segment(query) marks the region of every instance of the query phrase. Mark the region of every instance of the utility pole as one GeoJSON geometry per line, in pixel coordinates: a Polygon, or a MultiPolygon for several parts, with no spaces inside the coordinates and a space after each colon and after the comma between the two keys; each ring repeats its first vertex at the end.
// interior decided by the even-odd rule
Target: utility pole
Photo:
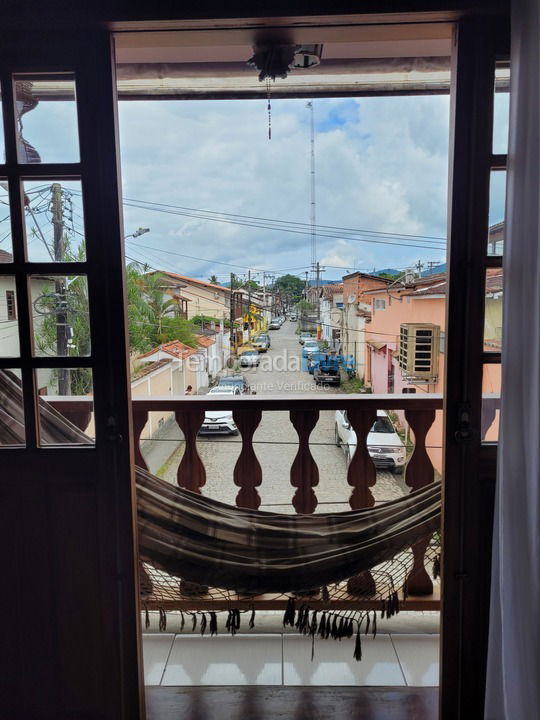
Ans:
{"type": "Polygon", "coordinates": [[[415,266],[418,272],[418,275],[421,276],[422,269],[424,266],[424,264],[419,260],[416,264],[416,266],[415,266]]]}
{"type": "Polygon", "coordinates": [[[230,280],[230,346],[231,356],[235,353],[235,347],[234,324],[235,319],[234,296],[234,288],[233,290],[235,275],[231,271],[230,280]]]}
{"type": "Polygon", "coordinates": [[[248,270],[248,343],[251,337],[251,272],[252,271],[248,270]]]}
{"type": "MultiPolygon", "coordinates": [[[[65,256],[64,222],[61,184],[53,183],[51,187],[51,206],[53,230],[53,254],[55,262],[64,262],[65,256]]],[[[55,280],[56,324],[57,346],[57,356],[62,357],[68,356],[68,336],[66,291],[65,278],[55,280]]],[[[71,391],[70,372],[68,368],[59,368],[58,375],[59,395],[69,395],[71,391]]]]}
{"type": "Polygon", "coordinates": [[[318,260],[316,263],[316,287],[317,309],[317,322],[320,323],[320,299],[319,295],[320,279],[320,265],[318,260]]]}

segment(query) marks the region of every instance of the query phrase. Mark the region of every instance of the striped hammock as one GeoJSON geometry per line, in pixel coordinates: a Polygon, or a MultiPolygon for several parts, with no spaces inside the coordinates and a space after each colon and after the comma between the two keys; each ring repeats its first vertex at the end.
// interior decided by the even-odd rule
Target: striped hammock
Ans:
{"type": "MultiPolygon", "coordinates": [[[[136,477],[140,559],[146,564],[173,577],[204,585],[240,592],[261,594],[303,591],[337,582],[389,561],[416,543],[431,537],[440,525],[441,488],[438,482],[398,499],[370,508],[344,512],[307,515],[287,515],[237,508],[172,485],[138,467],[136,477]]],[[[0,445],[24,443],[21,385],[18,379],[8,371],[0,371],[0,445]]],[[[40,397],[41,431],[44,442],[56,444],[88,444],[89,438],[40,397]]]]}

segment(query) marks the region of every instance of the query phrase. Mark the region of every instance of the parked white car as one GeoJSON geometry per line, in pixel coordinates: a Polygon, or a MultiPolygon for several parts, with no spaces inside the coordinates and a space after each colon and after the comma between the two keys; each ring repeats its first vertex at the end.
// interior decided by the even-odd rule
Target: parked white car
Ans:
{"type": "MultiPolygon", "coordinates": [[[[238,435],[239,432],[233,420],[232,411],[228,410],[218,410],[214,411],[206,411],[203,423],[198,434],[229,434],[238,435]]],[[[208,392],[208,395],[225,397],[238,396],[242,394],[239,387],[217,385],[208,392]]]]}
{"type": "Polygon", "coordinates": [[[258,350],[249,350],[242,353],[240,357],[240,367],[258,367],[260,360],[260,356],[258,350]]]}
{"type": "MultiPolygon", "coordinates": [[[[377,418],[367,437],[368,451],[377,469],[386,469],[398,474],[402,474],[406,461],[406,451],[402,441],[386,412],[379,409],[377,413],[377,418]]],[[[337,410],[335,414],[335,442],[338,447],[342,447],[348,465],[356,449],[357,443],[356,434],[348,420],[346,411],[337,410]]]]}

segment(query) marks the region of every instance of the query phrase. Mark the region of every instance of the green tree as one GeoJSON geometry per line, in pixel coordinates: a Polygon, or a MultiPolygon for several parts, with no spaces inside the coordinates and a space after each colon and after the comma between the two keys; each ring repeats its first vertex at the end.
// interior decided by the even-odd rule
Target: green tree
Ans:
{"type": "Polygon", "coordinates": [[[214,274],[212,274],[208,279],[209,282],[214,284],[218,284],[218,279],[216,275],[214,274]]]}
{"type": "Polygon", "coordinates": [[[315,310],[315,305],[305,300],[301,300],[296,303],[296,307],[299,313],[307,313],[311,312],[315,310]]]}
{"type": "Polygon", "coordinates": [[[304,282],[298,277],[291,274],[287,274],[276,279],[274,283],[274,291],[279,291],[281,295],[288,298],[291,303],[298,302],[302,297],[304,289],[304,282]]]}
{"type": "Polygon", "coordinates": [[[128,325],[131,349],[140,352],[144,352],[160,344],[174,340],[178,340],[191,347],[196,347],[195,328],[191,322],[177,315],[178,301],[174,298],[167,298],[164,289],[164,276],[157,272],[149,272],[146,266],[132,263],[126,268],[128,308],[128,325]]]}
{"type": "Polygon", "coordinates": [[[253,291],[262,291],[262,287],[254,280],[248,280],[244,278],[240,278],[235,276],[233,279],[231,287],[233,289],[250,289],[253,291]]]}

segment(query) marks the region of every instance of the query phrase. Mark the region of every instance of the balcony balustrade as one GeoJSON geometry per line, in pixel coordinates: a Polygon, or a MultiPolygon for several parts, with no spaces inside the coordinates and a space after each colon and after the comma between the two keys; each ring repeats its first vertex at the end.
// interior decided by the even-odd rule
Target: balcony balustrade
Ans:
{"type": "MultiPolygon", "coordinates": [[[[345,410],[357,438],[357,446],[347,471],[347,482],[351,489],[347,498],[336,498],[336,502],[347,501],[352,510],[374,506],[375,499],[371,489],[377,481],[376,469],[368,450],[367,436],[377,416],[377,410],[402,410],[414,438],[414,447],[406,467],[404,481],[411,491],[419,489],[434,481],[435,471],[426,447],[426,437],[435,419],[435,413],[443,407],[442,395],[370,395],[318,394],[314,395],[264,396],[198,396],[177,398],[163,397],[132,399],[132,412],[136,464],[148,470],[141,448],[141,435],[148,421],[149,413],[173,414],[184,436],[185,448],[177,470],[176,481],[180,487],[200,493],[206,484],[206,470],[197,448],[198,433],[207,411],[232,411],[234,421],[241,435],[241,449],[233,471],[233,481],[238,488],[236,506],[257,510],[261,503],[259,489],[263,481],[263,473],[255,450],[253,437],[261,421],[262,413],[287,411],[298,438],[298,448],[290,469],[289,483],[294,489],[292,504],[296,513],[313,513],[318,506],[317,489],[320,472],[310,449],[310,436],[322,411],[345,410]]],[[[425,556],[428,540],[413,547],[414,563],[407,582],[409,597],[406,604],[409,609],[438,609],[438,588],[434,594],[433,583],[425,567],[425,556]]],[[[53,406],[82,430],[88,427],[91,417],[91,398],[45,397],[53,406]]]]}

